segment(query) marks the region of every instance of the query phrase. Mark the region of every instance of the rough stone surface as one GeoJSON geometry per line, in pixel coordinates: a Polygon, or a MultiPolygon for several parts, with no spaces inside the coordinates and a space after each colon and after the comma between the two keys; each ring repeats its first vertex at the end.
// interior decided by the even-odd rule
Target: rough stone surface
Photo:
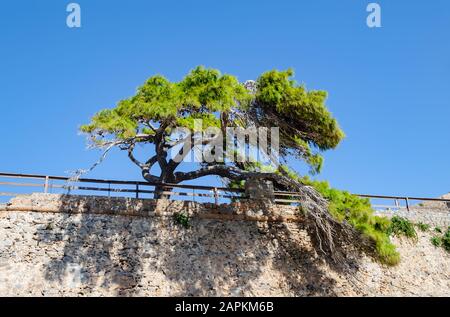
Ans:
{"type": "Polygon", "coordinates": [[[387,216],[387,217],[398,216],[403,217],[408,219],[415,223],[421,222],[433,226],[444,228],[444,229],[450,226],[450,210],[446,208],[446,205],[442,205],[442,208],[438,208],[422,207],[411,207],[409,211],[405,209],[395,210],[380,210],[376,211],[376,215],[387,216]]]}
{"type": "MultiPolygon", "coordinates": [[[[421,203],[421,206],[431,209],[446,209],[450,211],[450,202],[443,202],[429,201],[425,201],[421,203]]],[[[448,193],[439,197],[441,199],[445,199],[450,200],[450,193],[448,193]]]]}
{"type": "MultiPolygon", "coordinates": [[[[349,258],[349,266],[344,270],[334,267],[315,253],[302,222],[271,222],[251,221],[229,217],[213,219],[203,218],[194,213],[188,229],[174,222],[173,217],[157,217],[158,213],[130,217],[128,210],[131,202],[115,201],[113,205],[122,204],[116,211],[117,215],[94,213],[95,208],[75,210],[75,206],[94,203],[89,199],[70,197],[72,206],[63,212],[43,212],[51,209],[46,203],[55,202],[56,196],[21,197],[7,207],[11,209],[0,213],[0,296],[218,296],[417,296],[450,296],[450,255],[441,248],[434,248],[429,241],[431,234],[419,232],[418,242],[393,238],[402,256],[401,264],[393,268],[382,266],[365,256],[349,258]],[[25,207],[30,201],[37,211],[20,211],[12,208],[20,203],[25,207]]],[[[250,205],[240,204],[236,215],[249,213],[250,205]]],[[[292,210],[283,206],[290,214],[292,210]]],[[[225,215],[231,211],[220,211],[225,215]]]]}

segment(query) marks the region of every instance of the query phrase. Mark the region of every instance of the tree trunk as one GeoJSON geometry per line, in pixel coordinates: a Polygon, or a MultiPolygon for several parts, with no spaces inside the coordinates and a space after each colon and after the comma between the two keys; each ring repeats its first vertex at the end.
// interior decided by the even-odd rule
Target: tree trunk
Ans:
{"type": "MultiPolygon", "coordinates": [[[[155,188],[154,199],[170,199],[171,195],[169,194],[163,193],[165,192],[169,192],[173,190],[173,187],[171,187],[160,185],[156,185],[155,188]]],[[[159,178],[161,183],[174,183],[174,178],[173,173],[168,173],[167,171],[163,171],[160,176],[159,178]]]]}
{"type": "Polygon", "coordinates": [[[158,185],[155,187],[154,199],[170,199],[171,195],[163,192],[167,192],[172,190],[172,188],[170,187],[158,185]]]}

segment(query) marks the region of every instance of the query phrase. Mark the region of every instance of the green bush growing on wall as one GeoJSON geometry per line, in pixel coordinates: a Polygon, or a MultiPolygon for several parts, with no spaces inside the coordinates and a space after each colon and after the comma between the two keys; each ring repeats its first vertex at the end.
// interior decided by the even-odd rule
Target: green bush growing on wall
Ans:
{"type": "Polygon", "coordinates": [[[391,224],[389,228],[388,229],[388,233],[391,234],[399,236],[405,236],[409,238],[417,239],[417,233],[412,222],[405,218],[397,216],[395,216],[391,218],[391,224]]]}
{"type": "Polygon", "coordinates": [[[400,256],[396,249],[395,245],[390,241],[391,225],[391,221],[387,218],[374,215],[369,199],[361,198],[346,191],[331,188],[327,182],[323,181],[314,181],[304,176],[301,181],[305,184],[314,187],[323,197],[329,201],[329,211],[335,218],[341,221],[346,221],[365,236],[373,240],[375,244],[376,255],[381,262],[388,265],[394,265],[398,264],[400,260],[400,256]]]}
{"type": "Polygon", "coordinates": [[[425,223],[420,222],[415,225],[419,228],[420,231],[425,232],[429,230],[430,229],[430,225],[429,224],[425,224],[425,223]]]}
{"type": "MultiPolygon", "coordinates": [[[[445,250],[450,252],[450,227],[448,227],[445,233],[441,236],[435,236],[431,238],[431,242],[434,246],[439,247],[443,247],[445,250]]],[[[442,232],[442,231],[443,230],[439,231],[442,232]]]]}
{"type": "Polygon", "coordinates": [[[188,214],[179,212],[181,213],[175,213],[174,215],[174,219],[176,223],[184,227],[185,228],[189,228],[190,226],[190,220],[188,214]]]}

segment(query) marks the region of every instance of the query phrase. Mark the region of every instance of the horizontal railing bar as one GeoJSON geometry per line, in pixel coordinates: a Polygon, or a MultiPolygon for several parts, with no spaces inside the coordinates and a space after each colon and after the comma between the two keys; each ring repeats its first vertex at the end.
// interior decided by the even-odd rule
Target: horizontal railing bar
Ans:
{"type": "Polygon", "coordinates": [[[274,192],[274,195],[277,196],[292,196],[301,197],[304,195],[297,193],[292,193],[278,192],[274,192]]]}
{"type": "Polygon", "coordinates": [[[47,176],[40,175],[24,174],[6,173],[0,173],[0,177],[11,178],[17,178],[34,179],[45,179],[46,177],[47,176]]]}
{"type": "MultiPolygon", "coordinates": [[[[60,186],[63,188],[73,190],[78,190],[93,191],[97,191],[116,192],[121,192],[132,193],[136,193],[136,190],[134,189],[125,189],[111,188],[107,188],[87,187],[82,187],[84,186],[78,187],[74,187],[60,186]]],[[[142,190],[137,191],[140,193],[154,193],[154,191],[142,190]]]]}
{"type": "Polygon", "coordinates": [[[157,192],[163,195],[183,196],[189,196],[204,197],[208,197],[212,198],[216,197],[221,198],[246,198],[244,197],[234,196],[217,194],[217,195],[212,194],[200,193],[181,192],[164,191],[160,192],[157,192]]]}
{"type": "Polygon", "coordinates": [[[281,191],[274,191],[274,194],[288,194],[299,195],[299,193],[297,192],[281,191]]]}
{"type": "Polygon", "coordinates": [[[0,185],[13,186],[30,187],[44,187],[45,185],[46,184],[32,183],[24,183],[6,182],[0,182],[0,185]]]}
{"type": "Polygon", "coordinates": [[[428,206],[410,205],[409,207],[405,206],[387,205],[372,205],[373,208],[380,208],[399,209],[423,209],[428,210],[433,209],[437,209],[441,210],[442,208],[432,206],[428,206]]]}
{"type": "Polygon", "coordinates": [[[276,202],[280,202],[295,203],[300,203],[303,201],[297,200],[281,199],[277,199],[273,200],[276,202]]]}
{"type": "Polygon", "coordinates": [[[16,193],[4,192],[0,192],[0,196],[8,196],[6,197],[12,196],[16,196],[21,195],[20,193],[16,193]]]}
{"type": "MultiPolygon", "coordinates": [[[[99,183],[108,184],[127,185],[154,186],[169,187],[190,189],[205,190],[212,190],[215,188],[220,191],[233,192],[242,192],[245,190],[239,189],[235,189],[223,187],[215,187],[209,186],[180,184],[162,183],[151,182],[135,181],[124,181],[116,180],[100,179],[82,178],[78,178],[74,183],[78,182],[99,183]]],[[[68,181],[71,179],[69,177],[57,176],[52,176],[29,174],[1,173],[0,173],[0,177],[17,178],[47,179],[54,180],[68,181]]]]}
{"type": "Polygon", "coordinates": [[[431,201],[446,202],[450,202],[450,199],[436,198],[415,197],[401,196],[392,196],[376,195],[356,194],[354,194],[360,197],[366,198],[370,198],[389,199],[395,199],[404,200],[409,199],[407,200],[427,201],[431,201]]]}
{"type": "MultiPolygon", "coordinates": [[[[407,207],[406,206],[396,205],[372,205],[373,208],[383,208],[400,209],[407,209],[407,207]]],[[[415,206],[413,206],[408,207],[411,208],[415,206]]]]}

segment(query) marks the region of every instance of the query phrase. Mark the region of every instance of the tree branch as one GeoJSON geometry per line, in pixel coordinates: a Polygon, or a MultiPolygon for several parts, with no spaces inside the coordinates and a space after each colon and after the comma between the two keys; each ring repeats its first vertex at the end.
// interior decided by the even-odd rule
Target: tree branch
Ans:
{"type": "Polygon", "coordinates": [[[142,171],[142,175],[145,180],[151,183],[160,183],[161,181],[162,180],[158,177],[151,174],[150,175],[150,170],[144,169],[142,171]]]}
{"type": "Polygon", "coordinates": [[[135,164],[142,169],[144,168],[144,164],[143,164],[138,160],[135,157],[133,153],[135,147],[135,143],[132,143],[128,148],[128,156],[131,161],[135,164]]]}
{"type": "Polygon", "coordinates": [[[145,168],[151,169],[151,168],[157,161],[157,155],[155,155],[148,160],[146,162],[144,165],[144,169],[145,168]]]}

